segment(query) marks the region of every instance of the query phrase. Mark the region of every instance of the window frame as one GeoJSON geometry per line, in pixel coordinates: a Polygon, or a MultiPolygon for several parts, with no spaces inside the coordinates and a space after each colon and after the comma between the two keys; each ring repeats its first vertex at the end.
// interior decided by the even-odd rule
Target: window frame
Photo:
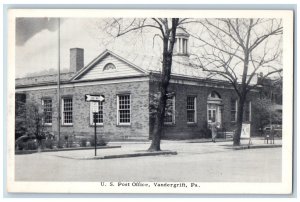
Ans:
{"type": "Polygon", "coordinates": [[[175,106],[176,102],[175,95],[172,95],[172,122],[166,122],[165,119],[166,116],[164,116],[164,124],[167,125],[175,125],[176,121],[175,120],[175,106]]]}
{"type": "Polygon", "coordinates": [[[231,99],[230,106],[230,108],[231,122],[235,123],[236,121],[237,123],[237,109],[238,105],[237,107],[238,103],[237,101],[239,100],[236,99],[231,99]],[[232,107],[231,105],[233,100],[235,101],[235,109],[236,110],[232,110],[231,106],[232,107]],[[233,121],[232,119],[232,112],[234,111],[235,115],[235,117],[233,121]]]}
{"type": "Polygon", "coordinates": [[[61,125],[64,126],[73,126],[74,121],[73,112],[73,97],[63,97],[61,101],[62,102],[61,105],[61,125]],[[72,114],[72,123],[65,123],[65,119],[64,114],[65,111],[64,110],[65,99],[69,99],[72,100],[72,112],[71,110],[72,114]]]}
{"type": "Polygon", "coordinates": [[[197,96],[190,95],[188,96],[187,97],[187,104],[186,102],[187,106],[186,104],[187,116],[187,124],[196,124],[197,122],[197,96]],[[193,122],[189,122],[188,119],[188,111],[193,111],[194,113],[194,120],[193,122]],[[193,98],[194,100],[193,99],[194,105],[194,109],[188,109],[188,100],[189,98],[193,98]]]}
{"type": "Polygon", "coordinates": [[[188,53],[187,48],[187,44],[188,40],[185,38],[183,38],[183,49],[182,53],[185,54],[187,54],[188,53]]]}
{"type": "Polygon", "coordinates": [[[43,124],[47,126],[52,126],[53,122],[53,102],[51,98],[42,98],[42,108],[44,116],[43,119],[43,124]],[[51,116],[50,116],[51,118],[51,123],[46,123],[45,120],[46,116],[44,115],[46,114],[45,109],[45,103],[46,99],[48,102],[50,99],[51,103],[51,112],[50,110],[51,116]]]}
{"type": "Polygon", "coordinates": [[[116,71],[117,68],[116,67],[113,63],[109,62],[104,65],[102,70],[103,72],[108,71],[108,72],[111,71],[116,71]],[[110,66],[114,67],[112,68],[106,69],[110,66]]]}
{"type": "MultiPolygon", "coordinates": [[[[96,126],[103,126],[104,121],[103,106],[103,101],[101,102],[99,102],[99,109],[98,113],[100,112],[101,106],[102,108],[102,122],[98,122],[97,121],[96,126]]],[[[90,101],[89,103],[90,119],[90,125],[93,126],[94,126],[94,113],[92,111],[92,105],[90,101]]]]}
{"type": "Polygon", "coordinates": [[[251,101],[246,101],[245,103],[247,107],[248,108],[245,108],[244,109],[244,114],[245,120],[243,121],[247,122],[251,122],[252,115],[251,112],[251,101]],[[248,109],[248,111],[246,110],[247,109],[248,109]]]}
{"type": "Polygon", "coordinates": [[[211,119],[210,118],[210,111],[213,119],[214,116],[215,120],[217,119],[217,108],[214,104],[208,103],[207,106],[207,112],[206,110],[207,116],[207,122],[211,122],[213,120],[211,119]]]}
{"type": "Polygon", "coordinates": [[[132,117],[132,112],[131,108],[132,108],[131,104],[132,104],[131,94],[129,93],[121,93],[123,94],[118,94],[117,97],[117,125],[120,126],[129,126],[131,125],[132,117]],[[129,122],[121,123],[120,120],[120,105],[119,100],[120,102],[120,96],[129,96],[129,122]]]}

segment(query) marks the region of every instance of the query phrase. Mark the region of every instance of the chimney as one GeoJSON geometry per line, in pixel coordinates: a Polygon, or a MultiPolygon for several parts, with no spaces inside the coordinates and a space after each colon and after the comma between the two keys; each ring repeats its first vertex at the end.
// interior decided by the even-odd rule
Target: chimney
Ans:
{"type": "Polygon", "coordinates": [[[80,69],[84,67],[84,49],[80,48],[71,48],[70,51],[70,72],[76,72],[80,70],[80,69]]]}

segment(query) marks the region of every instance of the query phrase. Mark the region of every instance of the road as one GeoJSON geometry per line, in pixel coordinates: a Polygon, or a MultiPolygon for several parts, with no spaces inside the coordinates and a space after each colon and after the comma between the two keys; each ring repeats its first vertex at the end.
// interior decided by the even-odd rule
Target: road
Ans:
{"type": "MultiPolygon", "coordinates": [[[[56,152],[42,153],[38,153],[26,155],[16,155],[16,168],[15,177],[17,181],[121,181],[167,181],[172,182],[176,181],[211,182],[281,182],[281,148],[250,149],[242,150],[220,149],[221,145],[210,143],[179,143],[177,144],[165,144],[162,148],[171,149],[178,151],[178,155],[162,156],[153,156],[128,158],[97,160],[85,160],[71,159],[58,157],[56,152]]],[[[74,154],[80,152],[89,152],[92,156],[93,150],[75,151],[74,154]]],[[[73,151],[64,151],[68,153],[73,151]]],[[[135,147],[135,145],[130,146],[135,147]]]]}

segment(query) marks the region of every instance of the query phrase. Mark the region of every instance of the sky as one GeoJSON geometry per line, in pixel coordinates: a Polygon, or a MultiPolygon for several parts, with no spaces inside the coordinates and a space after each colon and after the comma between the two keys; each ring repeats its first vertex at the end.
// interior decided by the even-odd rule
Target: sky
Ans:
{"type": "MultiPolygon", "coordinates": [[[[159,37],[153,38],[154,34],[153,29],[149,30],[145,30],[143,34],[127,34],[117,38],[110,37],[112,36],[102,29],[106,19],[96,18],[64,18],[60,20],[60,67],[62,72],[68,71],[70,64],[70,49],[75,47],[84,49],[84,65],[86,65],[104,51],[105,49],[135,52],[141,54],[154,55],[160,58],[162,49],[159,37]]],[[[31,75],[44,74],[58,70],[58,22],[57,18],[18,18],[16,21],[16,77],[18,78],[31,75]]],[[[201,34],[205,33],[195,25],[188,27],[190,33],[201,34]]],[[[189,40],[189,51],[194,53],[197,41],[190,37],[189,40]]],[[[238,75],[242,75],[241,68],[237,69],[238,75]]]]}
{"type": "MultiPolygon", "coordinates": [[[[86,65],[103,51],[106,49],[114,50],[115,49],[121,49],[131,51],[138,51],[139,53],[156,54],[161,47],[156,39],[153,48],[152,33],[146,33],[141,37],[129,35],[124,36],[115,40],[105,32],[99,28],[99,25],[102,21],[98,19],[78,18],[70,18],[66,19],[61,19],[60,30],[60,52],[61,50],[60,65],[62,71],[68,70],[70,65],[69,52],[70,48],[84,48],[84,64],[86,65]],[[151,37],[146,36],[149,34],[151,37]]],[[[37,19],[30,18],[24,19],[25,18],[16,20],[16,77],[18,78],[23,77],[29,74],[40,72],[42,73],[52,69],[58,69],[58,19],[39,18],[37,19]]]]}

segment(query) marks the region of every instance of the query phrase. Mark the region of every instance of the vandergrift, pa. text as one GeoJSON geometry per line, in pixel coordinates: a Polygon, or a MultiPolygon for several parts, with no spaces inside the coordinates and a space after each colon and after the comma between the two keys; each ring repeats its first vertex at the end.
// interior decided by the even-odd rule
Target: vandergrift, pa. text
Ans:
{"type": "Polygon", "coordinates": [[[195,182],[180,182],[176,183],[170,182],[100,182],[100,186],[105,187],[144,187],[155,188],[153,187],[160,188],[185,188],[200,187],[200,184],[195,182]]]}

